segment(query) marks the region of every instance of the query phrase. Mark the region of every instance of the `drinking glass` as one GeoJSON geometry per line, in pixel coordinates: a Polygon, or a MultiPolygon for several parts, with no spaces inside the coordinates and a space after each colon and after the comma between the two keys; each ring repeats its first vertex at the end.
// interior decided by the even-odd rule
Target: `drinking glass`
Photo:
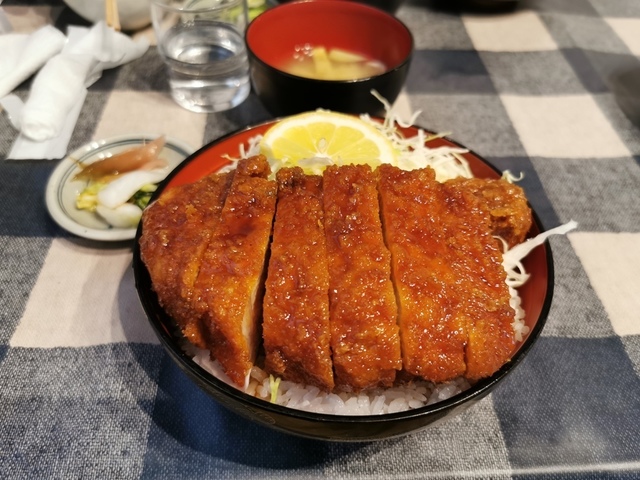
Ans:
{"type": "Polygon", "coordinates": [[[151,0],[151,15],[159,52],[167,68],[172,98],[181,106],[194,112],[217,112],[235,107],[246,99],[250,91],[249,66],[244,40],[244,32],[247,25],[247,0],[151,0]]]}

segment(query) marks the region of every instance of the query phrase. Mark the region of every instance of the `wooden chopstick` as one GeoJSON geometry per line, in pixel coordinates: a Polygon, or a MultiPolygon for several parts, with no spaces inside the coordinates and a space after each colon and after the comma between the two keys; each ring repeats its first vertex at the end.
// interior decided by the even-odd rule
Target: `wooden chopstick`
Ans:
{"type": "Polygon", "coordinates": [[[117,4],[117,0],[105,0],[105,15],[106,25],[112,28],[116,31],[120,31],[121,29],[117,4]]]}

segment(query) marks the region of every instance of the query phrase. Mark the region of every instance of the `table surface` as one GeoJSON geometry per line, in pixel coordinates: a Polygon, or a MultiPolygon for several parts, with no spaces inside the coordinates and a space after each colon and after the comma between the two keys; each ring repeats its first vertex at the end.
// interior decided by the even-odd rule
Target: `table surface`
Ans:
{"type": "MultiPolygon", "coordinates": [[[[487,16],[461,12],[433,1],[407,1],[397,13],[413,32],[416,49],[406,87],[397,105],[406,112],[422,110],[417,123],[431,130],[447,133],[500,168],[525,173],[521,182],[546,229],[576,219],[578,230],[550,240],[555,266],[555,295],[544,333],[522,364],[492,394],[454,419],[403,438],[373,443],[343,444],[300,439],[259,426],[229,412],[201,391],[169,360],[144,317],[133,284],[131,242],[106,244],[77,238],[61,229],[49,218],[44,201],[45,183],[59,161],[6,159],[16,134],[3,114],[0,118],[0,376],[0,469],[3,478],[309,478],[324,475],[330,478],[640,478],[640,128],[632,122],[620,86],[624,77],[640,70],[640,3],[635,0],[523,0],[514,13],[487,16]]],[[[94,139],[138,132],[162,132],[198,147],[229,132],[271,118],[253,94],[238,109],[218,114],[195,114],[181,109],[169,99],[163,67],[154,46],[139,60],[108,72],[90,88],[69,146],[69,152],[94,139]]],[[[16,31],[30,31],[47,22],[60,27],[83,23],[60,1],[4,1],[1,8],[16,31]]],[[[23,99],[28,95],[29,80],[15,91],[23,99]]]]}

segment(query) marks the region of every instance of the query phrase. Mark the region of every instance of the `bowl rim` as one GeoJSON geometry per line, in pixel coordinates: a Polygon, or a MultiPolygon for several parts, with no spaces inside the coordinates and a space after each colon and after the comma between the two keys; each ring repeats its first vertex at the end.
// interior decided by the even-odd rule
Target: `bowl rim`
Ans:
{"type": "MultiPolygon", "coordinates": [[[[216,377],[195,362],[192,357],[177,344],[177,339],[154,320],[151,309],[156,307],[149,303],[148,295],[142,296],[139,287],[144,275],[148,276],[148,272],[140,256],[139,240],[142,233],[142,221],[137,228],[133,251],[133,263],[135,286],[148,320],[161,342],[174,358],[180,361],[181,367],[189,372],[196,379],[212,388],[222,395],[237,401],[244,407],[250,407],[277,415],[320,423],[359,424],[383,424],[446,412],[452,409],[482,398],[498,383],[502,381],[527,355],[540,336],[548,318],[554,291],[554,267],[552,251],[548,240],[536,248],[544,248],[547,271],[546,291],[539,315],[535,324],[510,359],[489,377],[479,380],[467,389],[447,399],[413,409],[393,413],[362,415],[350,415],[310,412],[271,403],[246,393],[216,377]]],[[[286,117],[280,117],[238,129],[211,141],[190,155],[161,182],[151,198],[150,203],[156,199],[176,175],[187,165],[211,148],[236,136],[277,122],[286,117]]],[[[503,172],[472,150],[446,136],[439,137],[457,147],[466,149],[470,155],[475,157],[499,175],[503,172]]],[[[541,232],[545,230],[538,214],[528,202],[533,218],[533,225],[541,232]]],[[[430,131],[415,124],[408,127],[430,131]]],[[[155,292],[151,291],[150,294],[155,298],[155,292]]],[[[381,121],[381,117],[371,117],[381,121]]],[[[286,430],[290,433],[300,434],[286,430]]]]}
{"type": "Polygon", "coordinates": [[[406,24],[394,15],[381,9],[360,2],[348,0],[293,0],[285,3],[281,3],[263,12],[252,20],[247,26],[244,33],[244,38],[247,52],[251,58],[259,62],[262,66],[272,70],[287,78],[312,82],[317,82],[328,85],[351,84],[363,83],[375,79],[383,78],[397,71],[402,69],[411,62],[415,48],[415,40],[413,34],[406,24]],[[380,74],[356,79],[342,80],[334,80],[318,79],[291,74],[269,63],[261,58],[251,46],[249,39],[251,29],[262,22],[276,11],[280,9],[303,8],[297,6],[304,4],[318,4],[320,3],[330,3],[339,4],[349,9],[361,10],[365,12],[380,14],[387,17],[398,25],[408,35],[409,45],[408,52],[401,61],[392,67],[388,67],[385,71],[380,74]]]}

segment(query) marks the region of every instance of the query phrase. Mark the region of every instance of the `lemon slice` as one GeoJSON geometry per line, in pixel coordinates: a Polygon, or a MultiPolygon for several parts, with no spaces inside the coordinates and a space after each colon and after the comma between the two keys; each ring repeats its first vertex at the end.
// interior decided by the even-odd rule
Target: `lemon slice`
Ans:
{"type": "Polygon", "coordinates": [[[282,167],[301,166],[307,173],[320,174],[327,165],[368,164],[373,168],[383,163],[397,165],[396,153],[392,144],[382,132],[357,117],[323,110],[291,116],[282,120],[266,131],[260,143],[260,152],[266,156],[275,169],[282,167]]]}

